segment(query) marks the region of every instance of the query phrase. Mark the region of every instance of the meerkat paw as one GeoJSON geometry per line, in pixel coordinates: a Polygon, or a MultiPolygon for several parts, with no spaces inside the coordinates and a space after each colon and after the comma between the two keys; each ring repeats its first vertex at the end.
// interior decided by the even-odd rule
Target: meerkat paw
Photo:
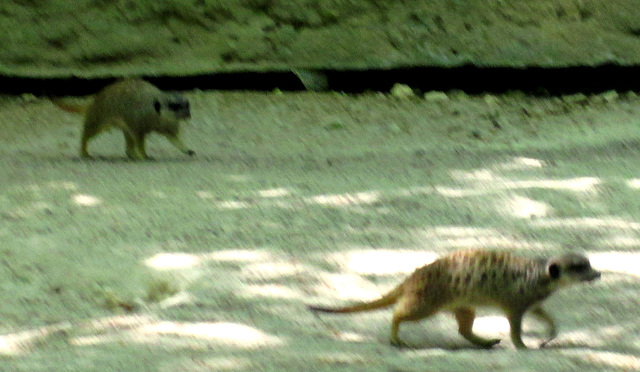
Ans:
{"type": "Polygon", "coordinates": [[[491,348],[501,342],[501,339],[497,339],[489,339],[487,340],[481,344],[478,345],[484,348],[491,348]]]}
{"type": "Polygon", "coordinates": [[[553,341],[556,337],[554,336],[544,341],[539,344],[539,348],[545,348],[549,342],[553,341]]]}
{"type": "Polygon", "coordinates": [[[391,344],[393,346],[400,349],[413,349],[416,348],[412,346],[403,341],[398,338],[391,338],[389,341],[391,344]]]}
{"type": "Polygon", "coordinates": [[[136,152],[127,152],[127,158],[131,161],[135,161],[144,160],[144,157],[136,152]]]}

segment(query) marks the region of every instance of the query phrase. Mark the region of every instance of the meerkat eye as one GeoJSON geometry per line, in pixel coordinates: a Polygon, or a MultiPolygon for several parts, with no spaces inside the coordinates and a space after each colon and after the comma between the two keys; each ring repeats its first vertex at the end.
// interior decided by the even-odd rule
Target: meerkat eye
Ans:
{"type": "Polygon", "coordinates": [[[161,103],[157,100],[155,100],[154,103],[154,108],[157,113],[160,113],[161,109],[161,103]]]}
{"type": "Polygon", "coordinates": [[[548,272],[549,270],[549,274],[552,279],[558,279],[560,276],[560,269],[559,265],[554,263],[554,264],[549,265],[548,272]]]}

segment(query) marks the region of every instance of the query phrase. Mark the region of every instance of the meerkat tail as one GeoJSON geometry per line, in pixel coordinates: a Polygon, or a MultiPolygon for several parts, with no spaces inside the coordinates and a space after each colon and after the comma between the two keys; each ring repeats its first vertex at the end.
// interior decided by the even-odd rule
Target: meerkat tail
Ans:
{"type": "Polygon", "coordinates": [[[369,311],[388,307],[396,303],[399,298],[403,293],[402,286],[399,286],[381,298],[375,301],[359,303],[354,305],[338,308],[334,308],[308,305],[307,308],[312,311],[332,313],[347,313],[369,311]]]}
{"type": "Polygon", "coordinates": [[[83,103],[75,102],[71,102],[67,100],[63,99],[51,99],[52,103],[53,103],[60,108],[65,111],[73,113],[82,113],[86,112],[90,104],[85,102],[83,103]]]}

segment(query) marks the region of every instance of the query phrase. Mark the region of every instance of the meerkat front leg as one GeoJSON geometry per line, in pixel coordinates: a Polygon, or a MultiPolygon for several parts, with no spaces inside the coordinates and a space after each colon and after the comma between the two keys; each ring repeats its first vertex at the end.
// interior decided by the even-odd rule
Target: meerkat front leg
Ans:
{"type": "Polygon", "coordinates": [[[458,323],[459,333],[466,339],[472,343],[481,347],[486,348],[490,348],[497,344],[502,340],[498,339],[488,339],[475,335],[472,330],[475,317],[475,311],[471,308],[459,308],[454,311],[455,317],[458,323]]]}
{"type": "Polygon", "coordinates": [[[540,344],[540,348],[544,347],[551,341],[557,337],[557,328],[553,319],[546,311],[542,306],[538,305],[531,310],[531,313],[535,316],[540,320],[546,323],[549,331],[549,335],[548,339],[544,341],[540,344]]]}
{"type": "Polygon", "coordinates": [[[508,319],[510,326],[510,333],[512,341],[516,348],[521,349],[527,349],[527,346],[523,342],[521,337],[522,329],[522,322],[524,311],[518,310],[514,310],[508,314],[508,319]]]}
{"type": "Polygon", "coordinates": [[[195,154],[195,152],[187,147],[182,141],[177,133],[175,134],[167,133],[163,133],[163,134],[170,142],[172,144],[178,149],[182,152],[190,156],[196,155],[195,154]]]}

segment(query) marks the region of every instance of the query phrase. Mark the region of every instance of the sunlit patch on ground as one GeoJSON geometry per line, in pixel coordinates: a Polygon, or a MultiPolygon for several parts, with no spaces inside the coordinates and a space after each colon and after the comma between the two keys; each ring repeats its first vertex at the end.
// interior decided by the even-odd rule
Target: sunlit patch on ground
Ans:
{"type": "Polygon", "coordinates": [[[208,191],[196,191],[195,195],[200,198],[203,199],[211,199],[215,197],[213,193],[208,191]]]}
{"type": "MultiPolygon", "coordinates": [[[[608,326],[596,327],[592,328],[587,325],[586,324],[583,330],[570,331],[563,332],[562,335],[567,337],[570,340],[579,340],[583,344],[595,347],[603,347],[610,343],[618,342],[623,339],[636,340],[635,348],[638,349],[640,340],[637,332],[638,326],[630,322],[624,324],[608,326]]],[[[606,312],[606,308],[602,310],[606,312]]]]}
{"type": "Polygon", "coordinates": [[[64,337],[66,332],[72,328],[71,324],[66,322],[53,325],[41,327],[36,329],[9,334],[0,335],[0,355],[13,356],[23,354],[29,351],[34,347],[44,342],[51,337],[59,336],[64,337]]]}
{"type": "Polygon", "coordinates": [[[53,209],[53,205],[49,203],[45,202],[34,202],[27,206],[18,207],[5,211],[6,215],[12,218],[26,218],[31,216],[35,214],[46,213],[50,213],[53,209]]]}
{"type": "MultiPolygon", "coordinates": [[[[508,321],[504,315],[491,315],[487,316],[477,316],[473,325],[473,331],[482,337],[489,338],[508,338],[510,329],[508,321]]],[[[455,320],[452,316],[450,320],[455,325],[455,320]]],[[[498,312],[494,310],[494,312],[498,312]]]]}
{"type": "Polygon", "coordinates": [[[469,227],[465,226],[459,226],[453,225],[451,226],[440,226],[429,228],[424,230],[427,235],[435,238],[440,237],[446,238],[453,237],[483,236],[493,236],[499,234],[498,230],[490,228],[469,227]]]}
{"type": "Polygon", "coordinates": [[[189,293],[185,292],[181,292],[162,300],[158,304],[159,308],[164,309],[183,305],[192,303],[195,301],[195,297],[189,293]]]}
{"type": "Polygon", "coordinates": [[[310,202],[322,205],[343,206],[366,204],[371,204],[379,200],[380,196],[380,193],[375,191],[369,191],[367,192],[350,193],[340,194],[325,194],[312,197],[308,199],[310,202]]]}
{"type": "MultiPolygon", "coordinates": [[[[501,315],[479,316],[475,319],[473,330],[479,335],[486,338],[502,338],[501,345],[509,344],[513,348],[510,337],[510,327],[506,315],[500,314],[501,315]]],[[[548,334],[547,325],[528,313],[525,316],[523,326],[523,339],[529,348],[537,348],[542,341],[545,341],[548,334]]],[[[575,331],[565,330],[560,332],[559,336],[551,342],[557,342],[563,344],[568,343],[595,346],[601,346],[603,343],[597,340],[595,332],[575,331]]],[[[497,313],[499,311],[494,309],[489,311],[497,313]]]]}
{"type": "Polygon", "coordinates": [[[146,260],[145,264],[150,267],[160,270],[169,269],[179,269],[190,268],[200,264],[202,259],[196,255],[183,253],[160,253],[146,260]]]}
{"type": "MultiPolygon", "coordinates": [[[[82,322],[74,325],[77,332],[94,332],[107,335],[112,335],[126,331],[126,335],[147,335],[183,337],[223,341],[235,344],[247,343],[254,346],[272,344],[281,342],[277,337],[269,335],[255,328],[238,323],[218,322],[214,323],[208,322],[193,323],[183,322],[162,321],[146,316],[118,316],[82,322]]],[[[90,335],[71,338],[71,343],[77,345],[83,345],[101,342],[99,337],[90,335]]]]}
{"type": "Polygon", "coordinates": [[[600,351],[588,349],[580,349],[578,350],[561,350],[560,352],[566,355],[573,357],[580,362],[584,363],[585,362],[593,365],[600,366],[605,370],[617,369],[625,371],[635,371],[640,370],[640,358],[635,355],[620,353],[616,352],[600,351]]]}
{"type": "Polygon", "coordinates": [[[217,251],[203,255],[209,260],[216,261],[239,262],[249,262],[258,261],[269,260],[273,258],[273,254],[271,252],[267,252],[260,250],[253,250],[235,249],[230,250],[223,250],[217,251]]]}
{"type": "Polygon", "coordinates": [[[452,197],[467,197],[491,194],[508,190],[535,189],[564,190],[578,192],[597,192],[596,186],[601,182],[597,178],[587,177],[559,180],[513,180],[500,176],[494,174],[488,170],[483,171],[465,172],[455,171],[451,173],[453,177],[463,181],[473,181],[477,182],[475,187],[463,187],[435,186],[435,190],[443,196],[452,197]]]}
{"type": "Polygon", "coordinates": [[[539,227],[553,228],[566,227],[570,227],[580,229],[591,229],[614,228],[624,230],[636,230],[640,229],[640,223],[631,221],[625,219],[612,216],[597,217],[562,218],[546,218],[532,221],[532,225],[539,227]]]}
{"type": "Polygon", "coordinates": [[[72,197],[73,202],[78,205],[83,206],[95,206],[101,203],[101,200],[98,198],[90,195],[82,194],[77,194],[72,197]]]}
{"type": "Polygon", "coordinates": [[[47,182],[43,184],[34,184],[23,186],[22,190],[30,191],[37,193],[45,191],[56,190],[61,190],[72,191],[77,190],[77,186],[74,182],[60,181],[50,181],[52,182],[47,182]]]}
{"type": "Polygon", "coordinates": [[[286,262],[276,261],[271,263],[259,263],[247,264],[241,271],[241,276],[247,278],[271,279],[309,272],[309,269],[304,266],[286,262]]]}
{"type": "Polygon", "coordinates": [[[291,194],[290,190],[286,188],[276,188],[272,189],[262,190],[258,191],[258,195],[265,198],[269,198],[287,196],[291,194]]]}
{"type": "Polygon", "coordinates": [[[272,284],[265,285],[248,285],[241,291],[249,296],[259,297],[278,298],[295,299],[305,297],[303,292],[289,287],[284,285],[272,284]]]}
{"type": "Polygon", "coordinates": [[[334,262],[343,267],[346,271],[364,275],[374,274],[381,275],[386,275],[411,272],[416,268],[431,262],[438,257],[435,253],[420,251],[400,249],[395,250],[389,249],[361,249],[357,250],[352,250],[342,253],[333,253],[326,258],[331,262],[334,262]]]}
{"type": "Polygon", "coordinates": [[[242,209],[247,208],[251,206],[251,203],[244,201],[230,200],[226,200],[228,201],[221,201],[216,203],[217,206],[222,209],[242,209]]]}
{"type": "Polygon", "coordinates": [[[505,201],[505,212],[519,218],[527,218],[544,217],[548,215],[552,212],[552,208],[547,203],[541,202],[528,198],[520,196],[514,196],[505,201]]]}
{"type": "Polygon", "coordinates": [[[416,231],[416,235],[420,237],[420,241],[426,246],[431,248],[446,249],[446,252],[459,249],[502,249],[515,248],[538,249],[547,249],[549,246],[543,242],[529,241],[518,239],[517,237],[504,235],[498,229],[478,228],[459,226],[442,226],[438,227],[416,231]]]}
{"type": "Polygon", "coordinates": [[[613,272],[631,275],[638,277],[640,277],[640,253],[612,251],[610,252],[601,252],[589,254],[589,258],[592,265],[595,269],[609,272],[613,272]]]}
{"type": "Polygon", "coordinates": [[[125,329],[113,329],[106,333],[85,335],[71,338],[70,344],[78,346],[86,346],[104,343],[123,342],[143,343],[147,344],[194,348],[205,346],[201,342],[227,345],[242,348],[251,348],[280,345],[284,342],[278,337],[267,334],[255,328],[237,323],[219,322],[215,323],[205,322],[194,323],[163,321],[150,322],[125,329]]]}
{"type": "Polygon", "coordinates": [[[639,189],[640,187],[640,179],[631,179],[627,181],[627,186],[630,188],[635,189],[639,189]]]}
{"type": "Polygon", "coordinates": [[[363,356],[356,353],[326,353],[321,356],[316,357],[316,362],[321,363],[321,365],[335,365],[336,367],[349,366],[353,368],[363,367],[366,365],[370,365],[376,361],[363,356]]]}
{"type": "Polygon", "coordinates": [[[217,341],[221,343],[233,345],[239,347],[251,348],[261,346],[271,346],[279,344],[283,342],[277,337],[269,335],[255,328],[247,326],[242,324],[221,322],[217,323],[190,323],[164,321],[153,324],[146,325],[134,331],[141,335],[152,335],[165,336],[188,337],[217,341]]]}
{"type": "Polygon", "coordinates": [[[504,170],[517,170],[533,168],[542,168],[546,164],[541,160],[533,158],[521,157],[514,157],[511,161],[495,165],[494,168],[504,170]]]}
{"type": "Polygon", "coordinates": [[[598,335],[596,331],[586,329],[584,330],[565,330],[561,332],[557,338],[551,342],[555,342],[566,345],[572,345],[573,347],[580,346],[597,347],[601,347],[604,343],[598,335]]]}
{"type": "Polygon", "coordinates": [[[455,198],[478,196],[497,193],[508,190],[538,189],[561,190],[576,192],[588,192],[592,193],[597,192],[596,186],[600,184],[600,179],[593,177],[583,177],[563,179],[537,179],[521,180],[509,178],[502,175],[494,170],[504,171],[534,168],[540,168],[544,166],[544,162],[537,159],[520,157],[516,157],[511,162],[501,163],[488,168],[469,171],[455,170],[449,172],[453,179],[465,183],[471,183],[472,186],[461,187],[457,186],[447,186],[439,185],[435,186],[435,190],[443,196],[455,198]]]}
{"type": "Polygon", "coordinates": [[[178,252],[172,253],[167,252],[159,253],[145,260],[144,264],[157,270],[174,269],[185,269],[194,267],[204,263],[213,261],[232,262],[250,262],[260,260],[271,259],[271,253],[259,251],[245,250],[225,250],[203,254],[194,254],[178,252]]]}
{"type": "Polygon", "coordinates": [[[323,296],[347,300],[367,301],[379,298],[382,295],[393,288],[393,286],[378,286],[357,275],[349,274],[327,274],[322,276],[321,283],[316,286],[315,291],[323,296]]]}
{"type": "Polygon", "coordinates": [[[350,342],[358,342],[369,341],[373,339],[371,337],[367,337],[361,334],[352,332],[346,332],[338,331],[333,334],[334,338],[337,340],[345,341],[350,342]]]}
{"type": "Polygon", "coordinates": [[[640,247],[640,238],[636,236],[630,235],[618,235],[598,240],[600,245],[608,247],[614,247],[618,248],[625,247],[631,248],[640,247]]]}

